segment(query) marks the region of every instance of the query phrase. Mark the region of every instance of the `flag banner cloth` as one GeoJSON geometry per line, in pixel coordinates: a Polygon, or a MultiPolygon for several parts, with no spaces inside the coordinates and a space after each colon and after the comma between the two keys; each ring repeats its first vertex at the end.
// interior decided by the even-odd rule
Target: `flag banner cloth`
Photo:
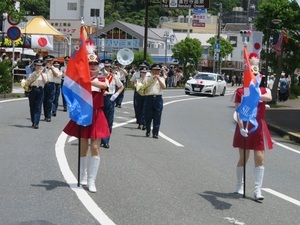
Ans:
{"type": "Polygon", "coordinates": [[[47,50],[53,50],[53,35],[31,35],[31,48],[35,48],[47,50]]]}
{"type": "Polygon", "coordinates": [[[93,113],[93,105],[89,67],[87,54],[85,40],[84,29],[85,28],[81,27],[80,32],[80,37],[78,41],[75,46],[70,58],[67,68],[66,75],[64,79],[63,88],[63,93],[66,100],[69,112],[69,117],[75,122],[79,125],[83,126],[87,126],[92,123],[93,113]]]}
{"type": "Polygon", "coordinates": [[[273,49],[275,52],[277,57],[278,56],[282,54],[282,47],[284,36],[283,38],[283,33],[282,31],[279,35],[279,37],[277,43],[273,45],[273,49]]]}
{"type": "Polygon", "coordinates": [[[253,48],[252,52],[254,52],[258,54],[259,57],[260,55],[260,53],[262,49],[262,45],[263,33],[261,32],[253,32],[253,37],[252,35],[253,41],[253,48]]]}
{"type": "Polygon", "coordinates": [[[236,110],[239,115],[239,116],[242,121],[249,122],[253,125],[253,128],[248,132],[250,133],[256,130],[258,126],[258,124],[256,120],[257,110],[258,105],[260,98],[260,93],[259,84],[256,79],[251,69],[249,60],[247,52],[247,48],[245,45],[244,50],[244,59],[245,63],[244,72],[244,95],[242,99],[241,103],[237,109],[236,110]]]}

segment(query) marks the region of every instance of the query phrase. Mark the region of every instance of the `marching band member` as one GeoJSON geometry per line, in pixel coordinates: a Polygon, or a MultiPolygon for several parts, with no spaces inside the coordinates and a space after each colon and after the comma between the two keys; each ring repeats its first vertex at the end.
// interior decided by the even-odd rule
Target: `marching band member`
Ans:
{"type": "MultiPolygon", "coordinates": [[[[111,72],[111,60],[106,59],[101,61],[104,65],[103,71],[103,75],[107,78],[108,82],[109,82],[108,89],[104,94],[104,111],[109,127],[110,131],[110,135],[112,133],[112,129],[114,118],[114,106],[115,100],[122,91],[123,91],[124,87],[118,76],[114,76],[116,75],[111,72]],[[116,86],[120,87],[119,88],[117,92],[116,91],[116,86]]],[[[105,148],[109,148],[109,145],[110,137],[106,137],[108,138],[104,138],[101,140],[101,144],[100,146],[105,148]]]]}
{"type": "MultiPolygon", "coordinates": [[[[98,78],[99,68],[99,61],[97,56],[93,52],[94,47],[87,44],[89,66],[91,79],[93,100],[93,117],[92,124],[85,127],[81,127],[81,136],[80,169],[80,183],[84,186],[88,185],[89,191],[95,193],[97,190],[95,184],[96,177],[99,169],[100,163],[100,140],[110,135],[110,133],[106,118],[102,109],[104,105],[104,99],[103,95],[108,86],[108,81],[104,78],[98,78]],[[91,153],[90,164],[89,177],[87,174],[87,164],[88,158],[87,154],[89,145],[91,153]]],[[[76,122],[71,120],[64,129],[64,132],[70,136],[74,136],[78,138],[78,126],[76,122]]]]}
{"type": "MultiPolygon", "coordinates": [[[[64,59],[64,66],[61,67],[62,76],[61,77],[61,93],[63,93],[63,88],[62,90],[65,75],[66,73],[68,63],[70,58],[69,56],[65,56],[64,59]]],[[[67,110],[67,104],[63,94],[60,96],[62,96],[63,110],[65,113],[67,110]]]]}
{"type": "Polygon", "coordinates": [[[54,77],[55,91],[52,109],[52,116],[55,117],[57,113],[58,103],[61,90],[61,84],[62,80],[61,82],[62,73],[59,69],[60,64],[58,63],[60,62],[55,61],[53,64],[53,66],[59,70],[58,72],[58,76],[54,76],[54,77]]]}
{"type": "Polygon", "coordinates": [[[31,79],[33,81],[30,86],[31,87],[31,91],[29,93],[29,101],[30,111],[32,126],[35,130],[39,128],[39,124],[44,96],[44,92],[43,88],[47,81],[47,76],[44,72],[42,66],[44,61],[40,60],[35,60],[33,62],[35,66],[34,71],[29,76],[27,80],[28,83],[31,79]]]}
{"type": "Polygon", "coordinates": [[[152,77],[148,78],[146,83],[143,87],[142,89],[145,89],[145,112],[146,132],[146,136],[148,137],[150,136],[151,124],[153,120],[153,128],[152,132],[153,138],[158,139],[159,130],[160,126],[161,118],[163,107],[163,105],[162,90],[166,88],[165,82],[165,78],[161,72],[161,67],[157,64],[155,64],[151,66],[151,71],[152,77]]]}
{"type": "MultiPolygon", "coordinates": [[[[128,73],[126,69],[122,67],[122,66],[118,61],[117,63],[117,69],[119,78],[122,83],[124,87],[124,89],[120,93],[116,99],[115,102],[115,106],[119,108],[121,108],[122,103],[123,101],[125,89],[127,76],[128,76],[128,73]]],[[[118,91],[118,85],[116,88],[116,91],[118,91]]]]}
{"type": "MultiPolygon", "coordinates": [[[[243,186],[244,180],[243,173],[244,175],[244,166],[247,162],[250,154],[250,150],[253,150],[254,156],[254,162],[255,166],[254,171],[254,178],[255,182],[254,193],[254,200],[264,200],[264,195],[263,197],[261,191],[263,180],[265,167],[264,166],[265,150],[269,150],[273,148],[273,144],[271,138],[267,125],[265,121],[266,107],[266,102],[272,101],[272,97],[270,89],[264,87],[260,87],[260,100],[257,107],[257,113],[256,118],[258,125],[257,129],[249,134],[248,131],[252,129],[253,126],[250,122],[245,129],[243,122],[237,115],[237,122],[233,140],[233,147],[238,148],[239,150],[239,158],[236,169],[237,180],[236,189],[236,193],[240,194],[244,194],[244,190],[243,186]],[[246,152],[246,158],[244,161],[244,148],[246,152]],[[246,143],[244,142],[246,137],[246,143]]],[[[259,70],[258,66],[259,62],[258,54],[254,53],[249,54],[249,59],[252,71],[255,76],[256,74],[256,81],[261,83],[261,75],[259,74],[259,70]]],[[[236,89],[234,96],[234,101],[237,109],[242,101],[244,94],[244,87],[236,89]]]]}
{"type": "Polygon", "coordinates": [[[55,95],[55,90],[54,77],[58,77],[59,75],[59,69],[55,68],[53,65],[54,56],[50,55],[48,55],[44,57],[45,62],[46,60],[46,65],[45,72],[47,76],[47,83],[45,84],[44,91],[44,96],[43,107],[44,111],[45,121],[50,122],[51,122],[52,108],[53,103],[55,95]]]}
{"type": "Polygon", "coordinates": [[[145,118],[145,92],[141,87],[145,84],[147,80],[146,75],[148,71],[147,71],[146,67],[140,69],[140,78],[137,78],[136,83],[136,93],[137,93],[135,98],[136,100],[136,117],[138,125],[138,129],[146,130],[145,118]]]}

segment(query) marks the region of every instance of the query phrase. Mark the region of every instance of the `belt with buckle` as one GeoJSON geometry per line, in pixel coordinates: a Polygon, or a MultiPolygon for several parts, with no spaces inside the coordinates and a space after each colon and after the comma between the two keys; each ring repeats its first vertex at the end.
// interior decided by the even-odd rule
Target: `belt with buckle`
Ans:
{"type": "Polygon", "coordinates": [[[42,89],[44,87],[40,86],[31,86],[31,88],[35,88],[42,89]]]}

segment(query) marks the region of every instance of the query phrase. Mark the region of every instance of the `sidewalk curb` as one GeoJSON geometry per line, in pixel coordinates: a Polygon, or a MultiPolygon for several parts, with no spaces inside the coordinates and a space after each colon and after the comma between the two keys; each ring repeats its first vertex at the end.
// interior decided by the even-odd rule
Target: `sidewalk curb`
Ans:
{"type": "Polygon", "coordinates": [[[297,143],[300,143],[300,136],[292,132],[289,132],[285,131],[278,127],[274,125],[268,123],[267,125],[268,125],[269,130],[274,132],[283,137],[286,136],[288,136],[289,140],[293,141],[297,143]]]}

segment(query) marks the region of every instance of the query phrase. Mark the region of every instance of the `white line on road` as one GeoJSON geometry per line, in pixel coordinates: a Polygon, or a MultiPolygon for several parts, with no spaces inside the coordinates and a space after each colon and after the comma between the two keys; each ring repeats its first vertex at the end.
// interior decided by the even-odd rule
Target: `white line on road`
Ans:
{"type": "Polygon", "coordinates": [[[105,214],[88,194],[81,186],[77,188],[77,180],[71,170],[67,161],[64,149],[66,141],[68,135],[62,132],[58,139],[55,146],[55,150],[56,156],[59,166],[64,178],[70,187],[76,194],[79,199],[94,218],[102,225],[115,225],[115,223],[105,214]]]}
{"type": "Polygon", "coordinates": [[[288,196],[273,190],[269,188],[262,188],[262,190],[263,190],[278,197],[290,202],[298,206],[300,206],[300,201],[299,201],[288,196]]]}
{"type": "Polygon", "coordinates": [[[273,143],[281,147],[286,149],[295,153],[300,154],[300,151],[299,151],[287,146],[277,142],[273,140],[273,143]]]}
{"type": "Polygon", "coordinates": [[[10,102],[15,101],[19,101],[29,99],[27,98],[19,98],[15,99],[11,99],[5,100],[0,101],[0,103],[10,102]]]}

